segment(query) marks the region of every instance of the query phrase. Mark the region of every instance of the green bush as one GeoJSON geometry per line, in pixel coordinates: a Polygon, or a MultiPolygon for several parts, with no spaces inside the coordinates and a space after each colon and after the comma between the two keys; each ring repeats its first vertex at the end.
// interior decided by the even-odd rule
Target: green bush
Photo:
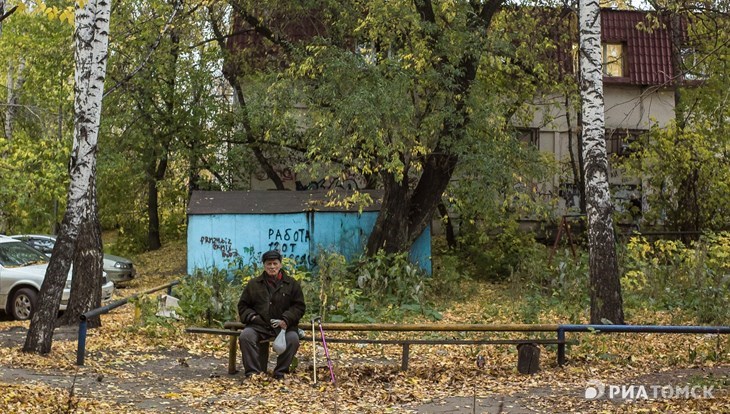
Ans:
{"type": "MultiPolygon", "coordinates": [[[[726,325],[730,320],[730,232],[707,234],[689,247],[677,240],[659,240],[650,242],[641,237],[634,237],[617,246],[623,299],[625,309],[682,310],[684,314],[695,318],[698,322],[726,325]]],[[[524,298],[520,306],[522,322],[538,322],[541,311],[553,309],[573,320],[586,316],[589,305],[589,277],[588,252],[580,250],[576,259],[567,251],[558,251],[552,260],[548,260],[548,248],[536,244],[530,249],[525,249],[519,265],[510,278],[511,296],[524,298]]]]}
{"type": "Polygon", "coordinates": [[[358,315],[368,321],[372,321],[363,315],[362,298],[362,290],[355,285],[355,278],[350,269],[344,256],[338,253],[322,252],[317,257],[317,269],[310,281],[304,288],[308,306],[312,313],[316,313],[325,320],[332,321],[356,320],[358,315]]]}
{"type": "Polygon", "coordinates": [[[317,267],[304,287],[308,308],[312,312],[316,312],[326,320],[332,322],[372,322],[388,320],[399,320],[410,314],[422,314],[435,320],[441,317],[425,299],[429,279],[418,266],[409,262],[406,253],[391,255],[380,252],[373,258],[363,257],[348,263],[345,257],[338,253],[322,252],[317,257],[317,267]]]}
{"type": "Polygon", "coordinates": [[[473,273],[474,278],[478,280],[495,281],[505,281],[521,266],[524,259],[533,253],[536,244],[533,233],[521,230],[517,221],[506,222],[499,228],[485,228],[479,227],[465,233],[461,238],[462,254],[470,259],[474,266],[473,273]],[[482,228],[481,232],[477,228],[482,228]]]}
{"type": "Polygon", "coordinates": [[[132,331],[144,333],[147,337],[158,338],[166,338],[174,332],[174,325],[172,319],[156,315],[159,309],[158,295],[142,295],[130,300],[130,304],[134,306],[135,310],[134,315],[134,324],[128,327],[132,331]]]}
{"type": "Polygon", "coordinates": [[[213,267],[206,270],[195,269],[192,275],[186,275],[175,289],[175,295],[179,298],[180,314],[189,324],[207,326],[223,326],[224,322],[237,319],[237,304],[241,294],[243,286],[240,277],[230,277],[227,270],[213,267]]]}
{"type": "Polygon", "coordinates": [[[411,263],[408,258],[408,253],[403,253],[388,255],[381,251],[373,257],[362,259],[354,264],[354,270],[357,277],[357,285],[371,296],[390,303],[400,305],[407,303],[421,303],[425,292],[425,275],[418,265],[411,263]]]}
{"type": "Polygon", "coordinates": [[[580,251],[576,258],[567,250],[557,250],[551,260],[549,249],[542,245],[535,243],[529,248],[524,249],[522,258],[517,268],[510,276],[510,288],[514,297],[522,297],[520,308],[521,318],[524,323],[539,323],[539,313],[549,307],[557,308],[571,320],[578,321],[589,305],[588,280],[588,252],[580,251]]]}
{"type": "Polygon", "coordinates": [[[650,242],[641,237],[632,237],[621,251],[622,275],[622,284],[627,300],[632,303],[646,303],[652,308],[665,310],[682,309],[690,311],[700,323],[713,323],[727,325],[730,321],[730,241],[730,232],[709,233],[688,247],[680,241],[672,240],[659,240],[650,242]]]}
{"type": "Polygon", "coordinates": [[[453,300],[457,301],[462,300],[469,296],[473,292],[465,282],[472,280],[467,268],[462,265],[464,258],[460,253],[451,251],[444,251],[432,257],[433,269],[433,274],[426,279],[426,298],[433,301],[438,301],[453,300]]]}

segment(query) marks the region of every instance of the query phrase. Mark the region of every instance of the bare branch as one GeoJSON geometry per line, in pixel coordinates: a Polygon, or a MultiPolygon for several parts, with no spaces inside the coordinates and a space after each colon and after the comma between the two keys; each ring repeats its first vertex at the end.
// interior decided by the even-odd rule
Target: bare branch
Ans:
{"type": "Polygon", "coordinates": [[[10,16],[11,15],[17,10],[18,6],[17,5],[13,7],[5,13],[0,16],[0,23],[10,16]]]}
{"type": "Polygon", "coordinates": [[[178,2],[173,9],[173,11],[160,32],[160,33],[155,42],[150,47],[148,53],[138,67],[131,72],[120,81],[106,91],[102,98],[106,97],[128,82],[144,68],[148,63],[152,55],[157,49],[161,43],[163,37],[171,26],[173,20],[182,6],[182,2],[178,2]]]}
{"type": "Polygon", "coordinates": [[[255,16],[249,13],[242,7],[238,1],[234,0],[228,2],[233,8],[248,24],[252,26],[255,32],[261,35],[273,43],[283,48],[289,53],[293,53],[296,51],[296,47],[290,42],[281,36],[275,34],[268,26],[264,25],[262,21],[255,16]]]}

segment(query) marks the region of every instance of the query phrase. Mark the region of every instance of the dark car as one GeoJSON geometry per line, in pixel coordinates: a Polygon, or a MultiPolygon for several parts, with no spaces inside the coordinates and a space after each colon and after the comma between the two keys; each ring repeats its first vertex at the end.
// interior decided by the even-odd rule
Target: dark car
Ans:
{"type": "MultiPolygon", "coordinates": [[[[117,284],[129,281],[136,277],[136,270],[131,260],[118,256],[107,254],[103,254],[103,270],[106,272],[108,279],[117,284]]],[[[56,240],[55,236],[45,235],[27,234],[25,235],[14,235],[9,237],[19,240],[49,256],[51,255],[56,240]]]]}

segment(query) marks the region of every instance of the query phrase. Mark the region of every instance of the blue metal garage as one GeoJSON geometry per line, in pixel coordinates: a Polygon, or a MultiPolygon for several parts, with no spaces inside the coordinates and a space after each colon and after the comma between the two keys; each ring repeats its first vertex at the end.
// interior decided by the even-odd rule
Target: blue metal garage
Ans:
{"type": "MultiPolygon", "coordinates": [[[[382,191],[360,191],[369,194],[377,203],[360,211],[355,207],[326,207],[328,199],[326,191],[233,191],[229,192],[197,191],[192,194],[188,209],[187,270],[190,275],[197,268],[227,268],[230,261],[239,257],[245,260],[256,260],[263,252],[273,249],[281,251],[283,255],[311,268],[319,251],[337,251],[350,260],[362,254],[368,237],[376,221],[382,191]]],[[[429,274],[431,273],[431,246],[430,227],[416,241],[410,250],[410,258],[429,274]]]]}

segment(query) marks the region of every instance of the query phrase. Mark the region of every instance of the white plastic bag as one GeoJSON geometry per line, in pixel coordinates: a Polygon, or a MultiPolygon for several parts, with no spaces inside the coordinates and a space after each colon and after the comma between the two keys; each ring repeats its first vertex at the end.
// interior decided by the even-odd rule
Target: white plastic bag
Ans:
{"type": "Polygon", "coordinates": [[[282,328],[279,333],[275,339],[272,346],[274,351],[278,354],[282,354],[286,349],[287,345],[286,340],[286,331],[282,328]]]}

